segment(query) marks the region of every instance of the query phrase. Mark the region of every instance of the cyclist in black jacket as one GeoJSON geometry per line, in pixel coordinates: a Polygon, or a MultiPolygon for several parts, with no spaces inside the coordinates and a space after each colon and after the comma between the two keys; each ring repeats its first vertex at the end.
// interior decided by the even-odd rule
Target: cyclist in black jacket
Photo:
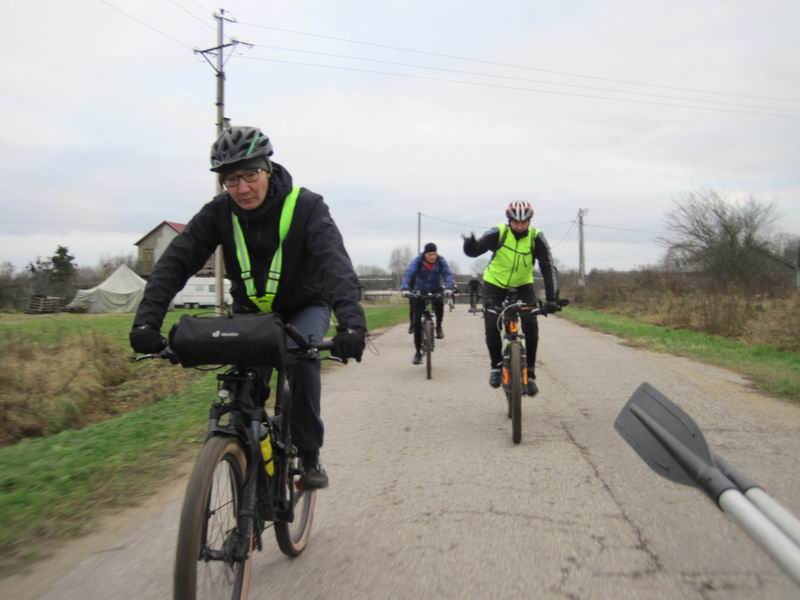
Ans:
{"type": "MultiPolygon", "coordinates": [[[[512,201],[506,209],[507,222],[487,231],[477,240],[474,234],[464,238],[463,250],[467,256],[476,257],[488,251],[492,251],[492,257],[483,274],[483,293],[485,333],[487,347],[490,357],[490,386],[497,388],[501,385],[502,343],[496,321],[498,316],[485,309],[498,306],[506,299],[511,288],[517,289],[517,298],[527,304],[534,304],[536,300],[533,283],[535,262],[539,264],[544,280],[545,293],[549,311],[557,309],[556,302],[559,297],[558,273],[547,242],[541,230],[530,226],[534,211],[530,203],[523,201],[512,201]]],[[[523,313],[521,317],[525,337],[528,385],[527,393],[532,396],[539,392],[535,381],[535,363],[538,341],[538,325],[535,314],[523,313]]]]}
{"type": "MultiPolygon", "coordinates": [[[[172,298],[202,266],[218,245],[222,245],[227,279],[231,280],[234,313],[275,312],[299,329],[305,338],[321,342],[329,326],[331,309],[339,322],[332,353],[344,359],[353,358],[360,361],[365,344],[366,320],[359,302],[358,281],[338,230],[322,197],[307,189],[294,186],[287,169],[269,159],[273,152],[271,141],[258,128],[236,126],[223,132],[211,148],[212,171],[218,173],[225,190],[204,206],[168,247],[154,268],[136,315],[130,337],[131,345],[136,352],[148,353],[160,351],[166,343],[159,330],[172,298]]],[[[309,487],[326,487],[329,478],[318,461],[324,430],[320,415],[320,374],[318,361],[298,361],[287,372],[294,399],[292,418],[293,437],[300,451],[305,473],[304,484],[309,487]]]]}

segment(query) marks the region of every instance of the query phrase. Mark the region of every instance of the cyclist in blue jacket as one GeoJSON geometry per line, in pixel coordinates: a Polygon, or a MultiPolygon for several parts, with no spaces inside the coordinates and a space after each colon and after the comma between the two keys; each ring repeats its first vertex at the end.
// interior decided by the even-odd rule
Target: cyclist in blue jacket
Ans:
{"type": "MultiPolygon", "coordinates": [[[[430,242],[425,245],[423,252],[412,260],[405,272],[401,284],[401,292],[407,292],[413,290],[419,293],[441,293],[445,288],[451,294],[454,287],[454,280],[453,275],[445,258],[438,254],[436,244],[430,242]]],[[[421,353],[421,319],[425,304],[424,299],[413,299],[412,304],[415,353],[412,364],[421,364],[422,360],[421,353]]],[[[442,327],[444,300],[440,298],[432,301],[434,309],[436,322],[436,339],[443,339],[444,335],[442,327]]]]}

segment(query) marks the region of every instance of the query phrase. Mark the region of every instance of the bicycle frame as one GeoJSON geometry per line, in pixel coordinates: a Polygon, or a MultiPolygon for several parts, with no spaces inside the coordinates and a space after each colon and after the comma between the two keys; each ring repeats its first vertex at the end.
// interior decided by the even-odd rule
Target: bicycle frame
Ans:
{"type": "Polygon", "coordinates": [[[433,321],[433,313],[429,307],[432,304],[433,300],[444,298],[444,295],[439,293],[420,293],[415,292],[409,293],[409,297],[416,300],[423,300],[421,316],[423,321],[433,321]]]}
{"type": "MultiPolygon", "coordinates": [[[[248,453],[248,464],[242,498],[242,507],[238,519],[240,533],[237,547],[234,551],[233,560],[246,560],[249,542],[255,524],[256,543],[260,551],[262,546],[263,521],[294,521],[294,489],[290,488],[288,498],[282,498],[278,487],[285,479],[291,458],[296,454],[296,448],[292,445],[290,428],[292,404],[292,395],[286,393],[286,376],[283,368],[278,368],[278,383],[276,393],[275,416],[270,418],[257,396],[258,386],[265,374],[260,376],[256,370],[234,367],[224,374],[218,375],[220,401],[211,405],[206,440],[214,436],[226,436],[238,438],[248,453]],[[272,446],[277,476],[267,477],[263,467],[264,461],[259,444],[262,431],[262,423],[266,423],[272,446]],[[228,424],[221,425],[220,421],[226,414],[230,415],[228,424]],[[259,503],[259,489],[265,501],[259,503]]],[[[225,560],[227,557],[208,557],[225,560]]]]}
{"type": "MultiPolygon", "coordinates": [[[[237,522],[239,533],[236,543],[219,550],[211,551],[206,549],[202,560],[246,561],[252,537],[255,533],[257,550],[262,550],[262,532],[266,521],[293,523],[296,492],[293,486],[284,486],[283,482],[298,473],[289,473],[293,459],[298,454],[291,438],[291,419],[293,399],[287,384],[286,367],[291,360],[311,359],[320,361],[319,350],[332,350],[332,342],[308,343],[291,324],[284,324],[285,332],[295,343],[297,347],[287,349],[287,358],[277,368],[277,385],[274,415],[270,417],[265,408],[269,393],[268,379],[273,367],[249,367],[235,366],[218,376],[218,400],[211,404],[205,443],[214,436],[237,438],[247,453],[247,466],[237,522]],[[260,444],[265,425],[270,439],[275,474],[267,476],[260,444]]],[[[163,358],[177,363],[177,356],[168,348],[158,353],[141,355],[134,359],[163,358]]],[[[333,357],[327,357],[323,360],[340,360],[333,357]]]]}

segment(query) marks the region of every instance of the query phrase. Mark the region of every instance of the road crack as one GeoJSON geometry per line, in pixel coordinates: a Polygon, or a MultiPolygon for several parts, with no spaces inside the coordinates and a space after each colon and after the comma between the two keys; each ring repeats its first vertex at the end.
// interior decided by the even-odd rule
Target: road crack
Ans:
{"type": "Polygon", "coordinates": [[[629,575],[635,578],[665,571],[658,555],[650,546],[644,533],[637,523],[632,519],[625,509],[622,503],[602,476],[598,466],[591,458],[588,447],[580,444],[570,429],[567,423],[562,421],[561,426],[571,442],[578,450],[581,455],[592,470],[595,477],[600,483],[619,511],[622,519],[633,531],[638,543],[633,547],[647,556],[649,562],[652,566],[646,569],[635,571],[629,575]]]}

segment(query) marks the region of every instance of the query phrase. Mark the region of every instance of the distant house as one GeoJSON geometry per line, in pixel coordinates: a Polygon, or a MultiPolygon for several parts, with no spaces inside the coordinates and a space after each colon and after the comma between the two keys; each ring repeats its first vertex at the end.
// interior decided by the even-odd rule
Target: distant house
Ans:
{"type": "Polygon", "coordinates": [[[765,264],[765,268],[775,280],[780,282],[782,286],[789,288],[794,287],[800,291],[800,256],[798,256],[798,265],[779,255],[764,249],[756,248],[761,255],[768,259],[765,264]]]}
{"type": "MultiPolygon", "coordinates": [[[[137,267],[136,272],[142,277],[146,278],[151,274],[156,263],[173,239],[183,231],[187,225],[168,221],[163,221],[155,227],[134,244],[138,249],[137,267]]],[[[214,276],[214,260],[213,254],[197,274],[201,276],[214,276]]]]}

